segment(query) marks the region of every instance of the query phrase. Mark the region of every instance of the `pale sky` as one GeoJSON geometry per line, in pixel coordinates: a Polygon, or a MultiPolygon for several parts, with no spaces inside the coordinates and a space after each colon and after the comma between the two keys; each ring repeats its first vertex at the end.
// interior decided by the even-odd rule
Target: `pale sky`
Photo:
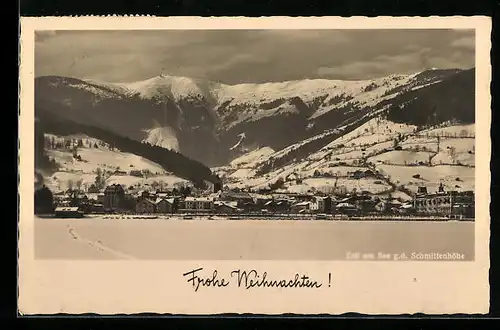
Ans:
{"type": "Polygon", "coordinates": [[[412,73],[431,68],[470,68],[475,66],[475,39],[473,30],[184,30],[152,31],[40,31],[36,33],[35,59],[35,76],[57,75],[113,82],[129,82],[147,79],[162,74],[207,79],[229,84],[323,78],[328,79],[365,79],[397,73],[412,73]]]}

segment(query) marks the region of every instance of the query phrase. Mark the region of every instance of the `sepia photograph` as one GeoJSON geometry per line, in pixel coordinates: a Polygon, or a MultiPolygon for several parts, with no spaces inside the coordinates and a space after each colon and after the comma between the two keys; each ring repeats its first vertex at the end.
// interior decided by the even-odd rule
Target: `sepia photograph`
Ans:
{"type": "Polygon", "coordinates": [[[489,61],[489,21],[477,18],[317,18],[217,19],[99,18],[27,20],[22,50],[21,147],[20,259],[24,260],[24,310],[100,312],[106,313],[151,312],[209,313],[218,312],[386,313],[483,311],[488,306],[489,168],[490,146],[489,61]],[[166,298],[174,291],[177,299],[166,298]],[[136,285],[137,279],[150,284],[136,285]]]}

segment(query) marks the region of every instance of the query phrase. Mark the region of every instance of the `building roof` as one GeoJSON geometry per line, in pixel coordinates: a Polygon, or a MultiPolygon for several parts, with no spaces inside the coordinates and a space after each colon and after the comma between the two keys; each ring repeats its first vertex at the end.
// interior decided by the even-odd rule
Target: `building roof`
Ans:
{"type": "Polygon", "coordinates": [[[174,202],[174,198],[157,198],[155,202],[157,204],[158,204],[162,201],[165,201],[169,203],[169,204],[173,204],[174,202]]]}
{"type": "Polygon", "coordinates": [[[268,195],[255,193],[252,193],[249,195],[255,199],[272,199],[272,197],[268,195]]]}
{"type": "Polygon", "coordinates": [[[220,201],[215,201],[217,202],[214,202],[216,206],[225,206],[230,208],[237,209],[237,202],[220,201]]]}
{"type": "Polygon", "coordinates": [[[213,200],[213,198],[207,197],[195,197],[189,196],[185,198],[185,201],[190,201],[197,202],[195,201],[204,202],[212,202],[213,200]]]}
{"type": "Polygon", "coordinates": [[[147,198],[143,198],[145,199],[141,199],[138,203],[138,204],[144,202],[150,203],[151,204],[155,204],[155,201],[151,200],[147,198]]]}
{"type": "Polygon", "coordinates": [[[79,210],[79,207],[56,207],[55,212],[75,212],[79,210]]]}
{"type": "Polygon", "coordinates": [[[338,205],[337,203],[337,208],[353,208],[356,207],[352,204],[346,203],[339,203],[338,205]]]}
{"type": "Polygon", "coordinates": [[[457,203],[452,206],[455,208],[465,207],[463,206],[468,207],[475,205],[474,204],[474,203],[457,203]]]}
{"type": "Polygon", "coordinates": [[[237,198],[244,199],[250,199],[253,197],[247,192],[240,192],[230,191],[226,191],[222,193],[222,196],[227,197],[237,198]]]}
{"type": "Polygon", "coordinates": [[[111,184],[113,185],[108,185],[105,189],[104,191],[105,193],[111,191],[115,191],[119,190],[120,191],[124,191],[123,186],[119,184],[111,184]]]}

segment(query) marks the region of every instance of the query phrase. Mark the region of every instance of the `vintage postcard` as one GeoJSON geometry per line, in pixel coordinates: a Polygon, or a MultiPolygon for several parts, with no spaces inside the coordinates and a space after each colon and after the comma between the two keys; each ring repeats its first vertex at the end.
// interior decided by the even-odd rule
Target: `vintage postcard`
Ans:
{"type": "Polygon", "coordinates": [[[46,17],[21,19],[20,75],[19,224],[19,313],[23,315],[67,313],[127,314],[142,313],[211,315],[225,313],[282,314],[426,314],[487,313],[489,309],[490,99],[490,18],[478,17],[229,18],[173,17],[46,17]]]}

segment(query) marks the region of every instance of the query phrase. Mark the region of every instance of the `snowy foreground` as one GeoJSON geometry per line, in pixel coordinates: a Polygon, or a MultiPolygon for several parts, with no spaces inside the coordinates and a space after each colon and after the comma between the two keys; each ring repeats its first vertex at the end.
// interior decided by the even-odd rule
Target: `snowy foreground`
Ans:
{"type": "Polygon", "coordinates": [[[398,221],[295,221],[291,220],[273,221],[252,220],[222,221],[173,219],[115,219],[100,217],[79,219],[47,219],[35,218],[35,255],[37,259],[97,260],[108,259],[171,260],[345,260],[348,252],[375,253],[460,253],[465,254],[465,260],[472,260],[474,251],[474,222],[445,221],[441,222],[421,221],[408,222],[398,221]]]}

